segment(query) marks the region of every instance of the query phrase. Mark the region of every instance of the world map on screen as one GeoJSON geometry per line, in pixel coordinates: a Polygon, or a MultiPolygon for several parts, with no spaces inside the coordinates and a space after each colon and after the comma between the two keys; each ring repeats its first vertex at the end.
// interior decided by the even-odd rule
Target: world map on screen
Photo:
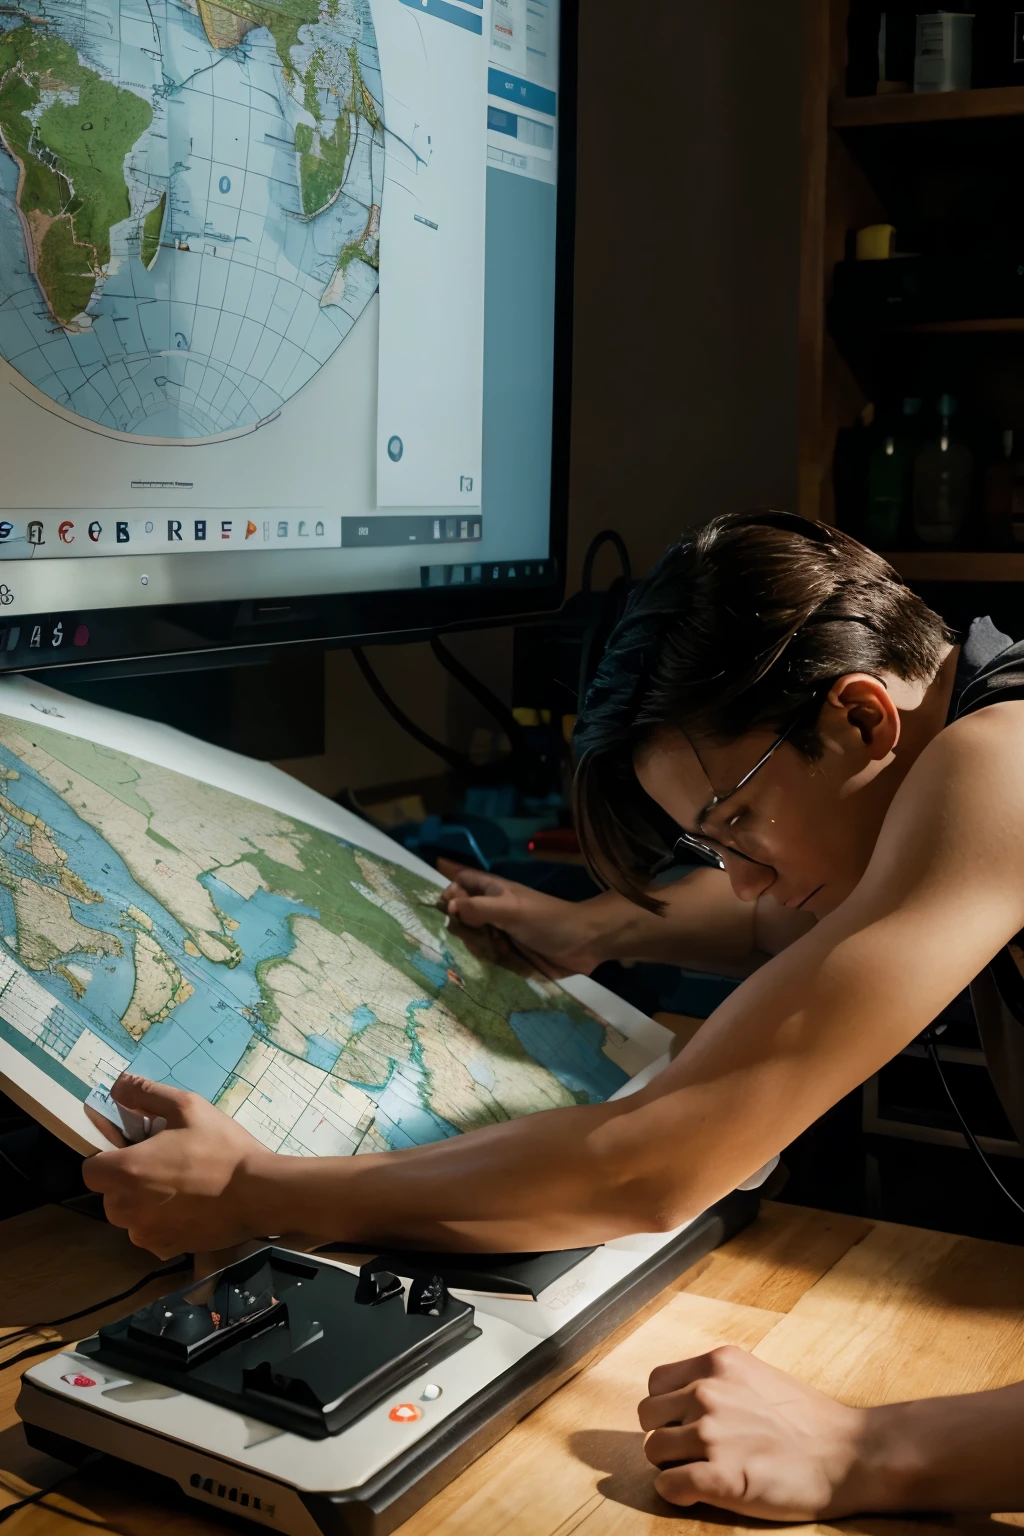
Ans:
{"type": "Polygon", "coordinates": [[[72,414],[111,432],[165,441],[195,440],[249,431],[275,414],[331,358],[376,290],[385,150],[380,65],[368,0],[89,0],[16,0],[0,9],[0,353],[29,383],[72,414]]]}
{"type": "Polygon", "coordinates": [[[641,1049],[517,956],[499,958],[486,934],[450,930],[432,883],[389,859],[223,789],[74,735],[0,714],[0,1036],[83,1102],[93,1088],[108,1088],[124,1068],[201,1093],[272,1149],[303,1155],[341,1155],[413,1146],[537,1110],[605,1100],[648,1062],[641,1049]]]}

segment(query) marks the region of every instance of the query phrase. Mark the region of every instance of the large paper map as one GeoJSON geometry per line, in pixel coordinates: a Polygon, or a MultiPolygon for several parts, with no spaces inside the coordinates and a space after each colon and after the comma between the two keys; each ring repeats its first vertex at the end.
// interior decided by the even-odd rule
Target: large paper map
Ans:
{"type": "Polygon", "coordinates": [[[487,936],[450,931],[429,879],[379,854],[268,806],[111,746],[47,726],[44,711],[31,720],[0,713],[0,1038],[80,1102],[95,1087],[107,1087],[128,1064],[143,1075],[199,1091],[275,1150],[308,1155],[336,1155],[407,1147],[543,1108],[606,1100],[653,1056],[522,961],[495,962],[487,936]]]}

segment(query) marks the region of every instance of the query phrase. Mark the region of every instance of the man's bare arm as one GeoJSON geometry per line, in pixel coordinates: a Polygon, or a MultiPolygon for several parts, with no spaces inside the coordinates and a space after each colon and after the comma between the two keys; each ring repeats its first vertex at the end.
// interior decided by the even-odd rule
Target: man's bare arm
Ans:
{"type": "Polygon", "coordinates": [[[710,868],[698,869],[655,892],[664,905],[663,913],[650,913],[612,891],[585,901],[570,903],[481,871],[452,868],[453,880],[442,896],[452,918],[474,927],[489,925],[506,933],[527,952],[536,955],[561,974],[588,973],[604,960],[654,961],[736,978],[743,978],[814,925],[812,917],[784,910],[767,897],[755,903],[740,901],[724,872],[710,868]]]}
{"type": "Polygon", "coordinates": [[[572,1246],[642,1229],[672,1228],[727,1193],[914,1038],[1024,924],[1024,788],[1018,768],[1024,737],[1024,708],[995,706],[949,730],[928,748],[894,801],[867,874],[845,904],[753,975],[720,1007],[667,1071],[639,1095],[616,1103],[539,1115],[410,1152],[300,1170],[294,1164],[272,1173],[259,1201],[293,1210],[303,1182],[316,1191],[307,1209],[357,1235],[485,1249],[572,1246]],[[1016,730],[1001,730],[997,717],[1005,709],[1016,709],[1016,730]]]}
{"type": "MultiPolygon", "coordinates": [[[[186,1095],[170,1096],[181,1124],[140,1146],[102,1155],[87,1164],[86,1181],[109,1196],[108,1213],[158,1253],[219,1244],[209,1238],[301,1230],[316,1236],[500,1251],[579,1246],[639,1230],[672,1229],[734,1188],[918,1034],[1024,924],[1024,782],[1018,768],[1024,746],[1024,705],[995,705],[945,731],[923,754],[894,800],[867,873],[852,896],[807,934],[748,978],[714,1014],[665,1073],[643,1091],[615,1103],[542,1113],[413,1150],[347,1159],[303,1159],[270,1155],[209,1107],[186,1095]]],[[[129,1107],[165,1114],[165,1105],[149,1100],[129,1107]]]]}

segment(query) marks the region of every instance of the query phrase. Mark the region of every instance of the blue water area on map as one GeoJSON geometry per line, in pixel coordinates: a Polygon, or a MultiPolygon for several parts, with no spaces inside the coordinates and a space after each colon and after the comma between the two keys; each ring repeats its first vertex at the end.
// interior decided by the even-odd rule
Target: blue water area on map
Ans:
{"type": "Polygon", "coordinates": [[[603,1052],[604,1032],[597,1020],[589,1019],[579,1023],[560,1011],[537,1010],[510,1014],[509,1024],[528,1056],[546,1068],[571,1092],[584,1092],[592,1103],[604,1102],[628,1080],[628,1074],[603,1052]]]}
{"type": "Polygon", "coordinates": [[[350,1027],[353,1033],[357,1033],[372,1024],[378,1022],[372,1009],[362,1003],[353,1011],[350,1023],[350,1027]]]}
{"type": "Polygon", "coordinates": [[[341,1052],[341,1045],[325,1036],[309,1035],[306,1041],[305,1060],[312,1065],[328,1072],[332,1070],[336,1063],[341,1052]]]}
{"type": "MultiPolygon", "coordinates": [[[[105,899],[96,903],[69,899],[70,912],[84,928],[114,936],[123,951],[120,955],[93,955],[84,949],[66,956],[87,988],[79,999],[66,978],[48,971],[33,973],[48,992],[68,1004],[142,1075],[183,1086],[214,1099],[229,1078],[258,1028],[257,1009],[261,999],[255,972],[259,960],[286,957],[295,945],[289,919],[297,915],[318,916],[314,910],[262,888],[246,899],[210,874],[201,878],[215,906],[238,925],[230,934],[242,951],[239,965],[231,967],[188,954],[183,946],[190,935],[156,899],[138,884],[111,845],[85,821],[32,769],[0,745],[0,765],[19,774],[7,782],[6,795],[16,805],[42,818],[68,856],[68,868],[105,899]],[[134,990],[133,941],[138,926],[124,919],[127,906],[134,906],[152,921],[152,936],[196,990],[165,1019],[149,1028],[140,1046],[119,1023],[134,990]]],[[[28,829],[16,819],[4,817],[0,853],[13,874],[26,873],[38,884],[59,890],[59,871],[38,862],[28,847],[28,829]]],[[[0,894],[0,917],[7,935],[14,934],[14,911],[8,890],[0,894]]]]}
{"type": "Polygon", "coordinates": [[[448,967],[444,960],[439,961],[424,955],[419,951],[409,957],[413,965],[431,984],[439,989],[445,985],[448,979],[448,967]]]}
{"type": "Polygon", "coordinates": [[[427,1075],[419,1061],[394,1062],[386,1082],[374,1085],[359,1083],[354,1084],[372,1096],[378,1106],[374,1125],[393,1150],[418,1146],[459,1134],[459,1129],[426,1107],[427,1075]]]}

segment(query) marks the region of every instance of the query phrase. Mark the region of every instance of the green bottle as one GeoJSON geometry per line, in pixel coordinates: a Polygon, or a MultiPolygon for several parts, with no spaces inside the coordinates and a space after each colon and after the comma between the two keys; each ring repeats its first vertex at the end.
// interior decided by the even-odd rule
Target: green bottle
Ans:
{"type": "Polygon", "coordinates": [[[917,420],[921,407],[920,398],[906,397],[902,404],[902,415],[889,432],[883,429],[869,458],[863,524],[864,540],[870,547],[880,550],[895,550],[905,545],[908,539],[913,490],[913,466],[919,444],[917,420]]]}
{"type": "Polygon", "coordinates": [[[970,515],[974,469],[973,453],[954,435],[953,422],[957,402],[947,394],[938,401],[938,430],[916,458],[914,474],[914,530],[921,542],[931,545],[955,545],[970,515]]]}

